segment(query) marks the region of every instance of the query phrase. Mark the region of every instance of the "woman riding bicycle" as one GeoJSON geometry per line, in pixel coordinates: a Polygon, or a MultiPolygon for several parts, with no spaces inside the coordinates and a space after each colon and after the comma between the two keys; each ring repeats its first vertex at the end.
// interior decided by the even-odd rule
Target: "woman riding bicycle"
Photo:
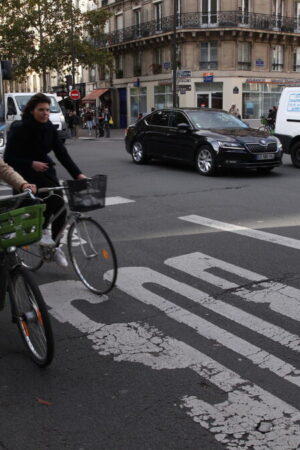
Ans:
{"type": "MultiPolygon", "coordinates": [[[[59,183],[55,169],[55,162],[50,158],[49,154],[52,150],[60,163],[61,163],[74,179],[82,179],[87,178],[73,161],[62,142],[60,140],[56,128],[49,119],[50,109],[50,99],[45,95],[40,93],[33,96],[26,105],[22,115],[22,120],[14,122],[11,126],[9,133],[4,155],[4,160],[9,164],[31,183],[35,184],[38,188],[59,186],[59,183]]],[[[60,210],[64,203],[62,194],[57,194],[50,197],[46,202],[44,230],[45,238],[49,240],[46,229],[50,220],[51,216],[60,210]]],[[[66,213],[64,210],[52,224],[52,239],[55,240],[63,226],[66,219],[66,213]]],[[[58,243],[54,260],[62,267],[66,267],[68,264],[64,254],[58,243]]]]}

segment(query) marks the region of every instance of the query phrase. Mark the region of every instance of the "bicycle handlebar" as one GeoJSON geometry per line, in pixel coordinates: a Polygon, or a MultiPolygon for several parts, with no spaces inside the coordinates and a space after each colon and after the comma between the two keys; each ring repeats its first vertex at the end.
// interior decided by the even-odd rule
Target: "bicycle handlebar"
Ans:
{"type": "Polygon", "coordinates": [[[38,193],[47,193],[52,191],[67,190],[68,188],[69,187],[59,186],[54,187],[56,186],[52,187],[48,187],[40,188],[38,189],[38,193]]]}

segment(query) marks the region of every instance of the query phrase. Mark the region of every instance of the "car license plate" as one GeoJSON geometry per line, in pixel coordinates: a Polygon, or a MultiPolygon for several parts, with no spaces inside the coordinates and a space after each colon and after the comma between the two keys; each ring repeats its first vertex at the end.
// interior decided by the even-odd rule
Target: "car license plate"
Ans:
{"type": "Polygon", "coordinates": [[[275,158],[275,154],[271,153],[261,153],[263,154],[258,154],[257,156],[257,160],[271,160],[275,158]]]}

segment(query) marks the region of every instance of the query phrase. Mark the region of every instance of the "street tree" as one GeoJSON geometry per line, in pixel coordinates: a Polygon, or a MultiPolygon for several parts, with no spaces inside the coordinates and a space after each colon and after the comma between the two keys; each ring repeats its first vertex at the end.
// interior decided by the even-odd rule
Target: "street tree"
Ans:
{"type": "Polygon", "coordinates": [[[2,59],[11,59],[14,63],[15,78],[23,78],[30,70],[42,75],[44,91],[47,86],[47,72],[54,70],[59,72],[63,70],[67,72],[71,70],[74,78],[76,67],[80,65],[110,64],[111,56],[107,50],[99,48],[97,44],[100,40],[100,36],[103,32],[105,23],[110,15],[104,10],[94,10],[93,14],[85,13],[74,7],[72,0],[6,0],[1,3],[0,14],[0,53],[2,59]]]}

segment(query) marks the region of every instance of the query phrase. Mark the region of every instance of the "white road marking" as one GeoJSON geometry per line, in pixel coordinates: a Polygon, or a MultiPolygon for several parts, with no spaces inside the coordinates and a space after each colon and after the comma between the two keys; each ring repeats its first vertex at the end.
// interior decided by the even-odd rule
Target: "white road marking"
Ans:
{"type": "MultiPolygon", "coordinates": [[[[224,290],[238,288],[239,285],[228,280],[212,274],[209,270],[216,268],[220,269],[226,273],[228,278],[233,275],[237,275],[245,280],[253,282],[259,282],[265,279],[265,277],[209,256],[199,252],[195,252],[166,260],[165,264],[187,273],[224,290]]],[[[299,352],[300,350],[300,337],[296,335],[292,334],[280,327],[272,324],[240,309],[220,300],[215,299],[206,294],[201,295],[200,290],[196,301],[208,309],[250,329],[286,347],[299,352]]],[[[281,314],[287,314],[290,310],[292,319],[300,318],[300,290],[294,289],[293,307],[290,308],[291,296],[282,295],[278,304],[278,308],[281,314]]],[[[262,296],[260,291],[249,291],[249,296],[248,301],[256,301],[256,294],[259,293],[260,298],[263,298],[264,303],[269,303],[271,309],[277,298],[267,289],[263,288],[264,296],[262,296]]],[[[245,299],[245,289],[233,291],[233,294],[237,295],[245,299]]],[[[286,286],[282,286],[282,291],[289,288],[286,286]]]]}
{"type": "Polygon", "coordinates": [[[238,225],[231,224],[211,219],[197,215],[190,215],[179,217],[179,219],[200,225],[213,228],[221,231],[230,232],[244,236],[250,237],[256,239],[275,244],[299,250],[300,248],[300,240],[295,239],[282,236],[275,234],[253,229],[238,225]]]}
{"type": "Polygon", "coordinates": [[[118,196],[114,196],[116,197],[107,197],[105,200],[105,205],[108,206],[120,204],[131,203],[136,201],[134,200],[118,196]]]}
{"type": "Polygon", "coordinates": [[[0,184],[0,191],[12,191],[11,187],[8,185],[4,185],[0,184]]]}
{"type": "Polygon", "coordinates": [[[182,406],[186,409],[188,414],[195,421],[215,435],[216,440],[224,444],[229,449],[274,450],[297,450],[300,437],[300,414],[298,410],[230,370],[199,351],[180,341],[164,335],[158,330],[146,324],[136,323],[115,323],[110,325],[94,322],[77,309],[72,303],[75,299],[81,299],[93,304],[98,304],[106,300],[86,290],[79,281],[60,281],[40,286],[41,290],[53,316],[62,323],[69,323],[86,335],[92,343],[92,347],[101,355],[113,355],[115,361],[121,362],[125,361],[139,363],[156,370],[190,369],[228,395],[227,400],[217,404],[211,404],[198,399],[194,396],[184,396],[182,400],[182,406]],[[260,431],[261,425],[267,423],[269,432],[260,431]]]}
{"type": "Polygon", "coordinates": [[[194,314],[185,309],[178,306],[147,289],[144,285],[151,283],[159,285],[196,302],[197,302],[207,294],[184,283],[179,282],[171,278],[149,268],[137,267],[120,268],[118,274],[117,285],[119,289],[136,299],[148,305],[151,305],[163,312],[170,318],[191,328],[206,339],[212,340],[246,358],[262,369],[267,369],[283,379],[292,383],[300,387],[300,370],[258,347],[194,314]]]}

